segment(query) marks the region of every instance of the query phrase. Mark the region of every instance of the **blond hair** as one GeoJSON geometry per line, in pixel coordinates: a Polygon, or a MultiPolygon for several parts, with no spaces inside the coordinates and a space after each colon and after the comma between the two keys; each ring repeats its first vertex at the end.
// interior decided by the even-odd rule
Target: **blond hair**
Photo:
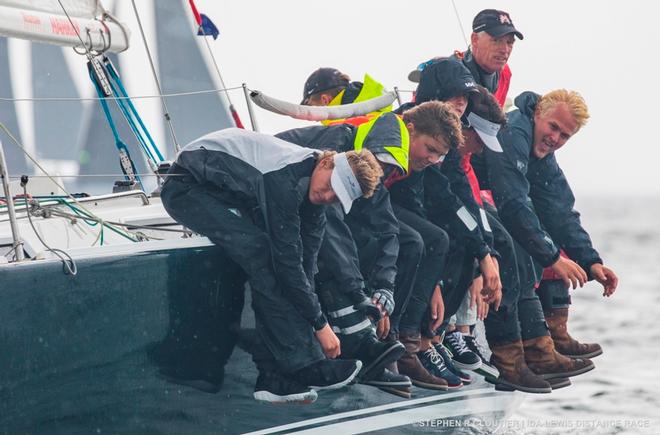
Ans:
{"type": "Polygon", "coordinates": [[[416,134],[423,134],[447,143],[452,148],[457,148],[463,144],[463,139],[460,120],[451,105],[447,103],[436,101],[429,101],[418,105],[404,112],[402,116],[405,123],[413,123],[416,134]]]}
{"type": "Polygon", "coordinates": [[[566,104],[575,121],[577,124],[577,131],[585,125],[590,116],[589,114],[587,105],[583,97],[577,92],[564,89],[556,89],[542,96],[537,103],[536,113],[543,117],[547,112],[558,104],[566,104]]]}
{"type": "MultiPolygon", "coordinates": [[[[355,151],[348,151],[345,153],[348,162],[359,184],[364,197],[368,198],[372,196],[377,188],[383,175],[383,171],[379,163],[373,154],[368,149],[363,149],[359,152],[355,151]]],[[[324,151],[316,157],[318,161],[334,156],[337,152],[333,151],[324,151]]],[[[334,168],[334,161],[332,158],[330,161],[331,168],[334,168]]]]}

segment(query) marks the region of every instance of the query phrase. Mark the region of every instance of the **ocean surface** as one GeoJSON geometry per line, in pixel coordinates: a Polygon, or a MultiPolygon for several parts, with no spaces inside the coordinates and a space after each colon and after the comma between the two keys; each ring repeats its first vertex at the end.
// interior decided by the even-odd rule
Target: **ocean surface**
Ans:
{"type": "MultiPolygon", "coordinates": [[[[596,369],[573,379],[573,385],[546,395],[507,393],[523,400],[511,418],[460,428],[453,428],[447,425],[411,424],[381,433],[550,434],[660,434],[660,377],[656,368],[660,359],[660,329],[658,325],[660,301],[660,198],[602,198],[583,195],[577,205],[583,216],[583,222],[606,263],[618,273],[620,280],[619,290],[610,298],[602,297],[599,285],[592,283],[574,291],[568,330],[582,341],[598,341],[604,347],[604,354],[595,359],[596,369]]],[[[290,422],[292,414],[299,420],[340,412],[395,402],[403,408],[405,401],[364,386],[321,394],[317,403],[307,407],[273,406],[256,403],[251,396],[257,373],[248,354],[237,348],[227,366],[224,388],[215,396],[165,382],[140,348],[106,364],[82,366],[78,369],[50,371],[46,368],[18,385],[0,385],[0,434],[106,434],[147,433],[162,434],[237,433],[290,422]]],[[[435,394],[427,391],[415,390],[415,398],[424,400],[435,394]]],[[[453,405],[449,399],[435,404],[439,410],[453,405]]],[[[462,402],[466,408],[469,413],[470,402],[462,402]]],[[[485,388],[482,383],[468,388],[485,388]]],[[[352,431],[362,430],[356,423],[352,431]]]]}
{"type": "Polygon", "coordinates": [[[573,386],[555,391],[549,395],[528,395],[508,425],[504,425],[503,433],[542,434],[578,433],[583,434],[660,434],[660,332],[660,197],[614,197],[584,196],[575,206],[582,214],[582,220],[606,264],[614,269],[620,278],[619,288],[611,298],[603,298],[600,285],[593,283],[572,291],[573,303],[569,320],[569,332],[580,341],[597,341],[603,346],[604,354],[594,359],[595,370],[572,379],[573,386]]]}

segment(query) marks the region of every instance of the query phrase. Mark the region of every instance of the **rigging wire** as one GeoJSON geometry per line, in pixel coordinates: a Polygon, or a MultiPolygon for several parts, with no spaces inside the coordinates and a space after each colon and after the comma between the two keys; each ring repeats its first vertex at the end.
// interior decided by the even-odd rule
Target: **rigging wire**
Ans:
{"type": "Polygon", "coordinates": [[[180,146],[177,139],[172,121],[165,99],[162,95],[162,88],[156,72],[153,60],[146,38],[138,11],[134,0],[131,0],[131,2],[141,35],[142,41],[146,51],[152,73],[158,92],[161,96],[161,103],[163,107],[164,117],[168,125],[175,149],[175,153],[180,152],[180,146]]]}
{"type": "MultiPolygon", "coordinates": [[[[0,127],[5,133],[21,150],[26,156],[38,169],[42,171],[49,180],[59,188],[75,203],[83,210],[92,216],[96,216],[92,212],[88,210],[62,185],[52,176],[48,172],[25,148],[8,129],[3,122],[0,121],[0,127]]],[[[135,242],[138,241],[129,234],[122,231],[109,225],[108,228],[123,235],[125,237],[135,242]]]]}
{"type": "Polygon", "coordinates": [[[457,7],[455,3],[455,0],[451,0],[452,5],[459,25],[461,32],[462,37],[463,37],[466,48],[469,46],[468,39],[467,41],[466,33],[463,27],[457,7]]]}
{"type": "Polygon", "coordinates": [[[241,89],[243,89],[242,85],[233,87],[193,91],[152,95],[128,96],[110,96],[102,98],[100,97],[44,97],[22,98],[18,98],[0,97],[0,101],[17,102],[65,102],[69,101],[73,102],[84,101],[115,100],[126,100],[143,99],[167,97],[174,97],[191,96],[205,94],[219,93],[241,89]]]}

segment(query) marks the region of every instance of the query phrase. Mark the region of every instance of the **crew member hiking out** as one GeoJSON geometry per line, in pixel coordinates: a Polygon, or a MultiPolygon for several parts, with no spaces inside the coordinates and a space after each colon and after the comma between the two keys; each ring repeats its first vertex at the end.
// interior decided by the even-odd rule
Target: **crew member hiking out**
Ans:
{"type": "Polygon", "coordinates": [[[255,399],[273,402],[313,402],[317,397],[315,389],[337,388],[348,384],[361,369],[361,361],[335,359],[341,351],[339,342],[322,312],[313,285],[313,276],[316,271],[316,259],[325,228],[324,205],[338,202],[348,211],[356,198],[372,196],[382,174],[380,167],[370,152],[325,153],[291,144],[274,137],[238,129],[227,129],[211,133],[190,143],[180,151],[169,172],[170,176],[164,184],[161,195],[165,208],[175,220],[219,245],[229,258],[244,270],[250,283],[258,335],[262,343],[253,357],[259,371],[255,392],[255,399]]]}

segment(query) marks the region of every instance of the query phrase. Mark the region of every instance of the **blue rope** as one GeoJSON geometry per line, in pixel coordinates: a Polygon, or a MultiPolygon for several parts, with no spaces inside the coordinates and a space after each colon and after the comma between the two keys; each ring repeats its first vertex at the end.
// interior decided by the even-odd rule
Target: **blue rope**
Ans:
{"type": "MultiPolygon", "coordinates": [[[[125,143],[121,139],[111,115],[104,93],[94,79],[90,70],[90,77],[100,98],[100,103],[113,134],[115,140],[115,144],[121,155],[122,151],[126,155],[130,163],[134,178],[140,185],[140,187],[144,190],[142,183],[129,152],[128,148],[125,143]]],[[[126,180],[131,181],[131,178],[126,171],[123,165],[120,166],[125,174],[126,180]]]]}
{"type": "MultiPolygon", "coordinates": [[[[144,144],[145,151],[149,154],[156,165],[163,162],[164,158],[142,120],[137,110],[130,99],[117,72],[112,64],[108,60],[107,67],[108,73],[116,83],[120,90],[119,95],[126,98],[117,101],[128,105],[132,114],[146,136],[149,142],[150,148],[146,143],[142,137],[140,137],[140,142],[144,144]],[[153,156],[153,153],[148,149],[151,148],[158,158],[157,162],[153,156]]],[[[115,92],[113,85],[113,92],[115,92]]]]}

